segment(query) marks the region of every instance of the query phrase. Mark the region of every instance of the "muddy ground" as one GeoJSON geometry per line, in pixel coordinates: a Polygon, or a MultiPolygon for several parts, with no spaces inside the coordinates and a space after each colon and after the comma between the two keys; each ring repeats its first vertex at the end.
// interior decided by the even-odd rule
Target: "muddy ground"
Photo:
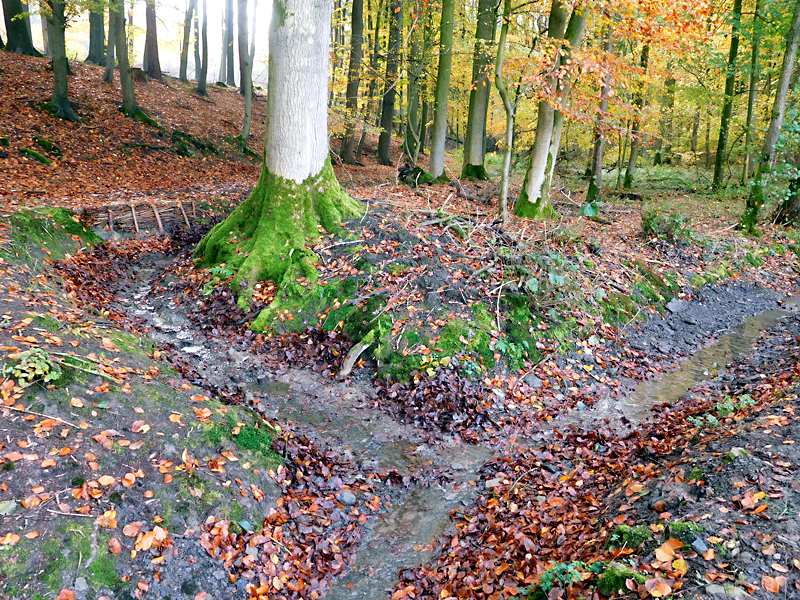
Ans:
{"type": "MultiPolygon", "coordinates": [[[[463,385],[457,359],[388,394],[386,382],[375,382],[371,357],[344,382],[334,376],[353,343],[344,336],[310,330],[269,340],[245,330],[248,319],[220,291],[205,297],[186,284],[186,247],[145,241],[78,253],[79,241],[66,250],[72,255],[53,268],[39,251],[23,262],[5,258],[3,300],[7,310],[0,336],[7,366],[37,347],[70,363],[56,380],[3,389],[0,502],[0,598],[51,598],[66,589],[79,598],[326,597],[330,598],[507,597],[540,580],[548,561],[588,556],[598,565],[623,561],[649,581],[670,581],[670,593],[691,597],[773,597],[772,585],[786,598],[796,592],[799,500],[793,475],[798,465],[795,377],[800,326],[791,294],[797,293],[793,259],[742,272],[697,289],[685,284],[674,300],[627,315],[617,326],[593,326],[595,340],[544,346],[536,361],[515,370],[505,355],[476,379],[469,392],[488,419],[467,428],[452,420],[448,429],[430,421],[442,411],[414,419],[407,397],[424,394],[438,380],[463,385]],[[612,448],[628,449],[636,439],[637,450],[619,454],[618,473],[605,474],[608,496],[599,496],[589,528],[597,533],[590,550],[571,550],[570,534],[543,531],[537,568],[519,543],[507,556],[532,568],[511,579],[499,562],[473,561],[476,549],[494,552],[493,526],[553,498],[548,489],[570,479],[586,458],[579,453],[562,458],[552,446],[589,447],[598,466],[612,448]],[[675,555],[689,565],[663,567],[655,551],[674,534],[676,522],[698,522],[675,555]],[[652,532],[640,546],[614,549],[606,543],[622,523],[652,532]],[[520,497],[480,528],[463,527],[496,503],[520,497]],[[619,466],[639,472],[642,487],[632,487],[619,466]],[[531,469],[543,486],[519,484],[531,469]],[[509,465],[525,466],[517,479],[509,465]],[[218,310],[209,326],[208,309],[218,310]]],[[[472,259],[445,265],[430,245],[453,250],[453,238],[442,223],[420,227],[420,218],[410,232],[377,237],[369,264],[380,267],[361,283],[364,294],[407,271],[391,272],[386,264],[423,253],[433,272],[417,286],[433,293],[425,307],[459,301],[466,307],[492,287],[489,280],[472,289],[452,273],[481,270],[472,259]]],[[[586,586],[555,585],[554,598],[597,595],[598,574],[582,566],[586,586]]],[[[349,271],[360,257],[336,251],[329,262],[349,271]]],[[[377,234],[386,218],[386,210],[358,228],[377,234]]],[[[685,282],[700,270],[696,262],[678,266],[685,282]]],[[[636,578],[622,577],[622,591],[639,586],[636,578]]],[[[477,259],[481,249],[465,249],[477,259]]]]}

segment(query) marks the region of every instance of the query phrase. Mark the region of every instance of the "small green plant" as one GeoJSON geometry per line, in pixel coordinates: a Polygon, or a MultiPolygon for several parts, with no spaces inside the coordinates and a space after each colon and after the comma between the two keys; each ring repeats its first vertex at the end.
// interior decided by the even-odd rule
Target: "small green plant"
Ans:
{"type": "Polygon", "coordinates": [[[27,386],[40,379],[46,383],[59,379],[62,373],[61,369],[43,349],[39,348],[34,348],[15,354],[9,355],[9,358],[16,359],[16,363],[12,365],[4,365],[2,372],[3,376],[13,375],[17,380],[18,384],[23,387],[27,386]]]}
{"type": "Polygon", "coordinates": [[[537,591],[541,591],[546,597],[553,588],[564,588],[575,584],[581,581],[583,576],[582,572],[589,568],[586,563],[579,561],[573,561],[566,563],[557,563],[541,575],[539,585],[535,584],[518,590],[520,593],[525,594],[527,598],[532,599],[537,595],[537,591]]]}
{"type": "Polygon", "coordinates": [[[670,241],[688,241],[692,239],[693,233],[687,225],[685,217],[676,210],[665,213],[658,209],[652,207],[645,210],[642,216],[642,229],[643,235],[647,238],[653,238],[653,237],[670,241]]]}
{"type": "Polygon", "coordinates": [[[210,296],[217,287],[223,282],[228,280],[236,274],[235,270],[224,263],[208,269],[212,277],[210,281],[206,282],[200,292],[206,297],[210,296]]]}

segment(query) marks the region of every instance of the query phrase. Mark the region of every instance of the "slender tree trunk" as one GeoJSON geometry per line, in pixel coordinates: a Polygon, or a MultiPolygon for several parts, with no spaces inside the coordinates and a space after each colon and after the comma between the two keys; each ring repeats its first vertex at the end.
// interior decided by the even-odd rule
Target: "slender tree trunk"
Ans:
{"type": "Polygon", "coordinates": [[[19,0],[2,0],[2,4],[7,38],[5,50],[14,53],[36,56],[41,56],[39,52],[34,48],[30,32],[27,25],[27,21],[23,18],[13,18],[24,13],[29,9],[19,0]]]}
{"type": "Polygon", "coordinates": [[[758,94],[759,72],[759,60],[761,29],[760,24],[760,6],[761,0],[756,0],[753,19],[753,36],[752,40],[747,112],[746,123],[745,127],[746,131],[745,153],[741,181],[742,186],[746,184],[753,169],[753,151],[755,140],[755,129],[754,125],[756,104],[758,94]]]}
{"type": "Polygon", "coordinates": [[[196,6],[197,0],[189,0],[186,7],[180,58],[179,80],[183,82],[188,82],[188,56],[192,30],[193,16],[196,6]]]}
{"type": "Polygon", "coordinates": [[[380,124],[382,129],[379,139],[377,155],[379,163],[383,165],[393,165],[390,152],[395,113],[395,104],[397,93],[399,62],[403,15],[402,0],[392,0],[390,7],[390,31],[388,43],[385,88],[383,98],[380,124]]]}
{"type": "MultiPolygon", "coordinates": [[[[592,177],[587,194],[586,200],[587,204],[597,200],[600,196],[602,189],[602,173],[605,142],[606,137],[605,130],[605,120],[608,113],[608,107],[611,90],[611,74],[609,70],[606,76],[603,84],[595,127],[594,138],[594,144],[592,164],[592,177]]],[[[607,34],[605,49],[606,54],[610,54],[613,50],[613,41],[610,29],[607,34]]]]}
{"type": "Polygon", "coordinates": [[[120,110],[129,117],[136,118],[137,112],[141,110],[136,102],[134,86],[129,59],[125,25],[124,6],[124,0],[117,0],[114,4],[115,10],[111,11],[116,22],[116,49],[118,58],[121,88],[122,92],[122,103],[120,110]]]}
{"type": "Polygon", "coordinates": [[[217,82],[225,82],[227,71],[227,47],[226,43],[227,39],[227,30],[230,24],[226,22],[226,12],[223,6],[222,17],[222,30],[221,41],[222,39],[220,61],[217,82]]]}
{"type": "MultiPolygon", "coordinates": [[[[319,226],[337,232],[344,217],[358,215],[359,205],[344,193],[337,182],[329,160],[327,117],[327,107],[331,12],[332,4],[329,0],[283,0],[281,10],[274,12],[270,27],[269,75],[264,158],[260,180],[252,194],[222,223],[213,229],[199,245],[195,253],[201,265],[225,264],[238,271],[233,280],[233,289],[242,290],[239,299],[240,305],[247,305],[254,284],[267,279],[279,283],[284,294],[302,293],[305,289],[297,285],[298,277],[314,280],[318,276],[312,262],[315,257],[306,247],[306,238],[319,235],[319,226]]],[[[257,331],[271,323],[271,313],[267,309],[250,327],[257,331]]]]}
{"type": "Polygon", "coordinates": [[[162,78],[158,46],[157,29],[157,24],[154,0],[146,0],[146,32],[143,65],[143,70],[149,77],[159,80],[162,78]]]}
{"type": "Polygon", "coordinates": [[[347,125],[340,152],[342,160],[348,164],[356,164],[355,149],[355,133],[357,124],[358,106],[358,95],[361,78],[361,65],[363,57],[363,0],[353,0],[351,16],[351,43],[346,94],[347,125]]]}
{"type": "MultiPolygon", "coordinates": [[[[631,151],[623,183],[624,188],[629,189],[632,187],[634,174],[636,169],[641,143],[640,136],[642,111],[644,106],[644,81],[638,82],[636,94],[634,102],[636,109],[631,137],[631,151]]],[[[647,72],[650,48],[649,44],[645,44],[642,50],[640,62],[642,70],[642,77],[645,77],[647,72]]]]}
{"type": "Polygon", "coordinates": [[[488,71],[491,64],[491,55],[489,48],[493,42],[496,12],[498,4],[497,0],[478,0],[478,15],[473,58],[472,85],[470,92],[467,127],[465,137],[462,178],[489,179],[485,168],[486,126],[491,87],[488,77],[488,71]]]}
{"type": "Polygon", "coordinates": [[[242,132],[242,138],[245,145],[248,145],[252,120],[252,111],[253,87],[252,79],[253,65],[255,53],[257,4],[257,0],[254,0],[252,31],[249,50],[248,48],[245,65],[245,71],[243,75],[245,91],[245,113],[242,132]]]}
{"type": "MultiPolygon", "coordinates": [[[[43,41],[43,54],[47,56],[52,56],[53,52],[53,32],[52,25],[48,17],[40,14],[40,19],[43,41]]],[[[45,2],[41,2],[40,6],[46,7],[49,5],[45,2]]]]}
{"type": "MultiPolygon", "coordinates": [[[[589,11],[584,4],[578,4],[573,11],[565,33],[566,47],[560,54],[559,64],[562,69],[566,67],[573,51],[579,47],[582,41],[589,11]]],[[[559,152],[564,122],[563,112],[555,109],[553,119],[553,128],[548,152],[549,158],[549,168],[545,174],[545,181],[543,187],[543,196],[549,201],[549,192],[551,188],[556,163],[559,152]]],[[[558,84],[558,98],[561,102],[568,96],[571,81],[567,72],[560,80],[558,84]]]]}
{"type": "Polygon", "coordinates": [[[435,90],[434,113],[432,132],[429,169],[431,176],[435,179],[443,177],[447,124],[448,102],[452,63],[454,28],[454,18],[455,0],[443,0],[440,28],[439,53],[439,60],[435,90]]]}
{"type": "Polygon", "coordinates": [[[737,70],[736,64],[739,42],[741,22],[742,0],[734,0],[732,33],[726,73],[725,93],[722,110],[713,181],[713,189],[719,189],[723,183],[723,172],[726,161],[726,149],[730,128],[737,70]]]}
{"type": "Polygon", "coordinates": [[[197,93],[203,96],[207,96],[208,51],[208,44],[207,33],[208,23],[207,0],[203,0],[203,14],[201,35],[197,37],[195,49],[196,62],[199,58],[200,69],[197,79],[197,93]],[[198,57],[198,45],[202,45],[202,54],[198,57]]]}
{"type": "Polygon", "coordinates": [[[226,0],[226,23],[227,23],[225,44],[226,54],[226,77],[225,81],[228,86],[235,86],[234,48],[234,5],[233,0],[226,0]]]}
{"type": "Polygon", "coordinates": [[[692,132],[691,136],[690,147],[692,153],[696,154],[698,149],[699,129],[701,116],[699,104],[695,111],[693,118],[692,132]]]}
{"type": "MultiPolygon", "coordinates": [[[[407,90],[408,105],[406,123],[406,129],[404,137],[404,148],[412,164],[417,165],[420,149],[420,83],[427,57],[429,27],[426,26],[416,30],[412,38],[412,45],[407,68],[408,85],[407,90]]],[[[429,14],[426,9],[425,20],[429,20],[429,14]]]]}
{"type": "Polygon", "coordinates": [[[422,109],[420,125],[419,144],[419,154],[423,154],[426,146],[427,140],[428,123],[430,118],[430,103],[427,98],[427,89],[423,90],[424,99],[422,105],[422,109]]]}
{"type": "MultiPolygon", "coordinates": [[[[795,63],[800,39],[800,0],[796,0],[791,25],[787,35],[782,67],[778,81],[769,126],[759,158],[758,168],[751,184],[744,213],[741,219],[741,228],[748,233],[756,233],[759,213],[764,201],[764,180],[771,171],[774,156],[775,146],[778,141],[783,122],[786,106],[786,100],[795,63]]],[[[800,216],[792,210],[793,206],[784,204],[779,211],[779,216],[783,221],[795,222],[800,216]]]]}
{"type": "Polygon", "coordinates": [[[376,99],[378,64],[380,44],[381,17],[384,10],[384,0],[377,0],[377,11],[374,30],[372,26],[371,0],[367,0],[368,30],[372,32],[372,39],[368,39],[367,44],[371,49],[369,70],[370,74],[369,80],[370,80],[367,98],[363,105],[362,111],[363,121],[363,126],[360,140],[355,153],[355,163],[361,163],[363,149],[367,135],[367,127],[368,117],[372,114],[373,108],[376,115],[379,113],[379,105],[376,99]]]}
{"type": "Polygon", "coordinates": [[[104,80],[106,83],[113,84],[114,80],[115,60],[116,30],[117,22],[114,15],[114,4],[110,2],[109,7],[108,43],[106,47],[106,58],[104,76],[104,80]]]}
{"type": "Polygon", "coordinates": [[[66,21],[64,4],[58,0],[49,0],[50,12],[50,20],[53,30],[53,79],[54,83],[53,96],[49,104],[49,109],[62,118],[75,122],[81,122],[74,112],[69,101],[69,87],[68,80],[69,66],[66,54],[65,39],[66,21]]]}
{"type": "Polygon", "coordinates": [[[247,61],[249,53],[248,34],[248,13],[247,0],[238,0],[237,13],[238,24],[237,37],[238,54],[240,71],[240,94],[245,95],[245,65],[247,61]]]}
{"type": "Polygon", "coordinates": [[[503,164],[501,173],[500,194],[498,204],[498,214],[504,223],[508,221],[508,195],[514,137],[514,126],[516,106],[512,102],[503,77],[503,66],[510,19],[511,19],[511,0],[504,0],[501,31],[497,50],[495,66],[495,84],[502,99],[506,116],[505,146],[503,154],[503,164]]]}
{"type": "Polygon", "coordinates": [[[90,10],[89,14],[90,34],[90,42],[89,51],[86,61],[99,65],[104,64],[106,51],[105,44],[105,25],[104,20],[105,10],[105,6],[100,6],[95,10],[90,10]]]}
{"type": "MultiPolygon", "coordinates": [[[[526,175],[521,194],[515,208],[515,214],[520,217],[541,218],[548,218],[556,214],[550,203],[548,185],[547,187],[548,173],[555,158],[550,156],[550,148],[555,118],[553,105],[547,100],[540,100],[538,104],[537,124],[536,133],[531,151],[531,163],[526,175]]],[[[550,11],[547,36],[554,41],[564,37],[568,21],[567,6],[559,0],[553,0],[550,11]]],[[[555,97],[559,83],[553,72],[547,79],[546,85],[555,97]]],[[[557,53],[554,57],[554,65],[561,64],[557,53]]]]}

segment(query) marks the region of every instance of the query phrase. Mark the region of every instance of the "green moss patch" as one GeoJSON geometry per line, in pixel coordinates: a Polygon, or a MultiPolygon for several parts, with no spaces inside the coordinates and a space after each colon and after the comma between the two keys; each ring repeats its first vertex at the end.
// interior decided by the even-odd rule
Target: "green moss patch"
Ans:
{"type": "Polygon", "coordinates": [[[598,579],[598,590],[605,596],[612,596],[619,593],[623,594],[627,592],[626,580],[632,579],[637,585],[645,583],[646,579],[645,575],[634,570],[628,566],[617,562],[610,562],[598,579]]]}

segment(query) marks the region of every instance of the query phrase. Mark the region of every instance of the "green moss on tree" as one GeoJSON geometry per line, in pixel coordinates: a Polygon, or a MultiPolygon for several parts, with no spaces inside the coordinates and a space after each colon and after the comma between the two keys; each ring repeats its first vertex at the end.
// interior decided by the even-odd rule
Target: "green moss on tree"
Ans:
{"type": "Polygon", "coordinates": [[[26,147],[20,147],[19,152],[24,155],[34,159],[48,166],[52,165],[52,161],[46,157],[39,153],[34,150],[30,149],[26,147]]]}
{"type": "Polygon", "coordinates": [[[195,252],[198,266],[209,266],[224,263],[237,271],[231,287],[239,293],[240,306],[247,306],[255,283],[264,280],[275,281],[286,294],[302,295],[306,289],[296,285],[296,280],[303,277],[310,282],[317,279],[314,254],[306,248],[306,240],[317,238],[320,226],[331,232],[339,231],[342,219],[360,214],[360,206],[342,190],[336,179],[329,158],[320,173],[310,177],[299,184],[273,174],[264,168],[257,186],[251,195],[224,221],[216,226],[200,243],[195,252]]]}
{"type": "Polygon", "coordinates": [[[466,163],[463,165],[462,178],[465,179],[488,181],[489,177],[484,165],[483,164],[477,165],[466,163]]]}

